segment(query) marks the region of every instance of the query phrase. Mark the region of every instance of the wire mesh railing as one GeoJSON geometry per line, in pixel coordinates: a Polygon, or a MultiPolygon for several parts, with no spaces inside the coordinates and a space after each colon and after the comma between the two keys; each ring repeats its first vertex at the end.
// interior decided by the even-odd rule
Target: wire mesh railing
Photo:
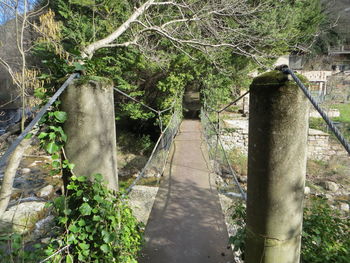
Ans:
{"type": "Polygon", "coordinates": [[[133,182],[126,190],[126,194],[130,193],[133,187],[144,177],[156,177],[160,178],[163,173],[165,169],[167,160],[175,137],[178,131],[182,118],[182,110],[178,107],[173,113],[169,122],[165,129],[161,132],[160,136],[157,141],[148,160],[146,164],[135,180],[133,182]]]}
{"type": "Polygon", "coordinates": [[[221,192],[226,195],[243,198],[245,201],[246,197],[246,194],[238,180],[238,176],[234,169],[233,169],[229,154],[225,148],[221,138],[221,131],[219,123],[220,119],[216,113],[209,113],[202,107],[200,116],[205,138],[208,146],[209,157],[211,161],[214,172],[223,178],[228,178],[234,182],[225,186],[226,189],[221,192]]]}

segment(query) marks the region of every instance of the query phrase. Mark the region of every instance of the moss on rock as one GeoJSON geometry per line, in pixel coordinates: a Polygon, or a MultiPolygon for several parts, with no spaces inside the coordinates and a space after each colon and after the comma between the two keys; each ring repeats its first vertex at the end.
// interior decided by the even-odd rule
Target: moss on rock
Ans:
{"type": "MultiPolygon", "coordinates": [[[[251,88],[258,87],[271,87],[275,88],[283,86],[297,86],[297,85],[293,79],[290,79],[289,75],[284,73],[281,71],[277,70],[273,70],[262,74],[255,78],[254,79],[251,85],[251,88]]],[[[296,74],[299,79],[306,85],[308,85],[308,79],[302,75],[298,74],[296,74]]]]}
{"type": "Polygon", "coordinates": [[[84,85],[88,83],[92,83],[96,84],[97,83],[105,85],[109,85],[113,86],[113,81],[107,78],[98,76],[89,76],[85,75],[74,81],[75,84],[81,86],[79,85],[84,85]]]}

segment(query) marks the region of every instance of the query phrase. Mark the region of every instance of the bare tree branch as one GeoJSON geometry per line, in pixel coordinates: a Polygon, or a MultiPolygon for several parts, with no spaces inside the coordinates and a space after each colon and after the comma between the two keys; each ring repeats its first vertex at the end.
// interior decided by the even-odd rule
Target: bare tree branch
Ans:
{"type": "Polygon", "coordinates": [[[135,11],[120,27],[108,36],[87,46],[82,53],[82,57],[84,58],[88,57],[91,58],[96,50],[97,50],[106,46],[110,44],[122,35],[126,30],[130,28],[131,23],[135,22],[139,16],[143,14],[155,1],[156,0],[148,0],[142,5],[137,9],[135,11]]]}

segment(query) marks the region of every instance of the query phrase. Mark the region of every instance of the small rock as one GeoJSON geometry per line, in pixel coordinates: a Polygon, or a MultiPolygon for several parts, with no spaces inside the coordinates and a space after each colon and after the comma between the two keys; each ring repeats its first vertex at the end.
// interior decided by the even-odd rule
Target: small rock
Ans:
{"type": "Polygon", "coordinates": [[[35,228],[32,234],[32,237],[34,237],[34,239],[39,239],[46,236],[46,238],[54,226],[54,221],[55,217],[52,215],[50,215],[45,218],[42,219],[35,223],[35,228]]]}
{"type": "Polygon", "coordinates": [[[238,181],[242,183],[247,183],[247,176],[238,176],[238,181]]]}
{"type": "Polygon", "coordinates": [[[22,168],[21,171],[22,174],[27,174],[31,172],[31,169],[29,168],[22,168]]]}
{"type": "Polygon", "coordinates": [[[307,187],[307,185],[304,189],[304,194],[307,195],[311,193],[311,191],[310,187],[307,187]]]}
{"type": "Polygon", "coordinates": [[[13,188],[12,190],[11,197],[12,200],[15,199],[19,198],[21,195],[23,191],[22,190],[17,188],[13,188]]]}
{"type": "Polygon", "coordinates": [[[39,190],[36,194],[36,196],[41,197],[48,197],[52,195],[54,191],[54,187],[52,185],[48,185],[44,187],[39,190]]]}
{"type": "Polygon", "coordinates": [[[345,203],[340,203],[340,208],[342,211],[349,212],[350,211],[350,207],[349,204],[345,203]]]}
{"type": "Polygon", "coordinates": [[[119,170],[118,171],[118,176],[123,177],[127,176],[129,173],[126,171],[121,169],[119,170]]]}
{"type": "Polygon", "coordinates": [[[150,177],[160,178],[160,173],[157,171],[159,170],[153,169],[150,170],[144,173],[144,178],[152,178],[150,177]]]}
{"type": "Polygon", "coordinates": [[[326,181],[325,183],[324,181],[324,185],[325,189],[330,191],[335,192],[339,189],[339,186],[335,183],[330,181],[326,181]]]}
{"type": "Polygon", "coordinates": [[[325,194],[324,197],[329,200],[332,200],[333,198],[333,196],[329,194],[325,194]]]}
{"type": "Polygon", "coordinates": [[[39,160],[37,160],[35,161],[28,166],[30,167],[34,167],[42,165],[43,161],[39,160]]]}
{"type": "Polygon", "coordinates": [[[52,238],[49,237],[41,239],[41,243],[44,244],[50,244],[51,240],[51,239],[52,238]]]}

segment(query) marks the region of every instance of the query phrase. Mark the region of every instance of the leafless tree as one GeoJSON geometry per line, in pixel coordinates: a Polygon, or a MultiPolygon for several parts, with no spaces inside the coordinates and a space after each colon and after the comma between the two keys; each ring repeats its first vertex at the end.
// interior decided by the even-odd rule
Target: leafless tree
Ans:
{"type": "MultiPolygon", "coordinates": [[[[185,52],[185,47],[190,47],[201,50],[209,55],[221,48],[228,48],[234,53],[250,57],[257,61],[267,56],[276,55],[271,53],[266,53],[262,50],[267,50],[267,46],[272,44],[274,40],[272,36],[260,31],[256,25],[265,22],[259,19],[261,13],[270,11],[274,8],[270,1],[257,1],[257,5],[253,6],[246,0],[221,0],[199,1],[172,0],[168,1],[156,0],[147,0],[137,8],[134,11],[125,22],[120,25],[114,32],[102,39],[96,41],[90,44],[83,49],[82,54],[82,58],[91,58],[97,50],[102,48],[136,46],[143,50],[151,48],[156,48],[160,41],[159,37],[168,39],[175,47],[185,52]]],[[[285,21],[280,21],[282,26],[285,21]]]]}
{"type": "MultiPolygon", "coordinates": [[[[21,126],[24,130],[26,100],[28,89],[35,87],[41,82],[37,80],[38,71],[30,68],[27,62],[29,51],[33,44],[32,37],[34,33],[32,19],[36,16],[41,13],[42,9],[34,11],[30,11],[34,1],[24,0],[0,0],[0,15],[2,19],[6,19],[0,27],[0,42],[1,46],[0,53],[0,72],[5,75],[6,87],[0,87],[2,92],[5,91],[10,92],[11,96],[7,96],[8,101],[5,104],[11,103],[21,97],[22,105],[22,121],[21,126]],[[10,79],[14,85],[8,84],[10,79]]],[[[16,173],[25,150],[30,146],[31,139],[24,139],[12,154],[5,170],[3,181],[0,191],[0,218],[6,209],[12,192],[12,187],[16,173]]],[[[5,105],[0,105],[2,107],[5,105]]]]}
{"type": "MultiPolygon", "coordinates": [[[[22,102],[22,129],[24,128],[25,116],[26,98],[28,95],[28,90],[38,83],[36,79],[37,75],[37,71],[32,68],[30,68],[28,64],[29,52],[32,47],[34,42],[33,39],[35,34],[33,19],[41,13],[43,9],[32,11],[33,5],[36,2],[32,0],[0,0],[0,15],[3,23],[0,27],[0,71],[5,74],[5,79],[3,79],[12,90],[8,90],[12,96],[10,98],[5,104],[11,103],[13,100],[17,100],[20,98],[22,102]],[[9,84],[9,78],[14,85],[9,84]]],[[[5,89],[5,87],[0,88],[5,89]]]]}

